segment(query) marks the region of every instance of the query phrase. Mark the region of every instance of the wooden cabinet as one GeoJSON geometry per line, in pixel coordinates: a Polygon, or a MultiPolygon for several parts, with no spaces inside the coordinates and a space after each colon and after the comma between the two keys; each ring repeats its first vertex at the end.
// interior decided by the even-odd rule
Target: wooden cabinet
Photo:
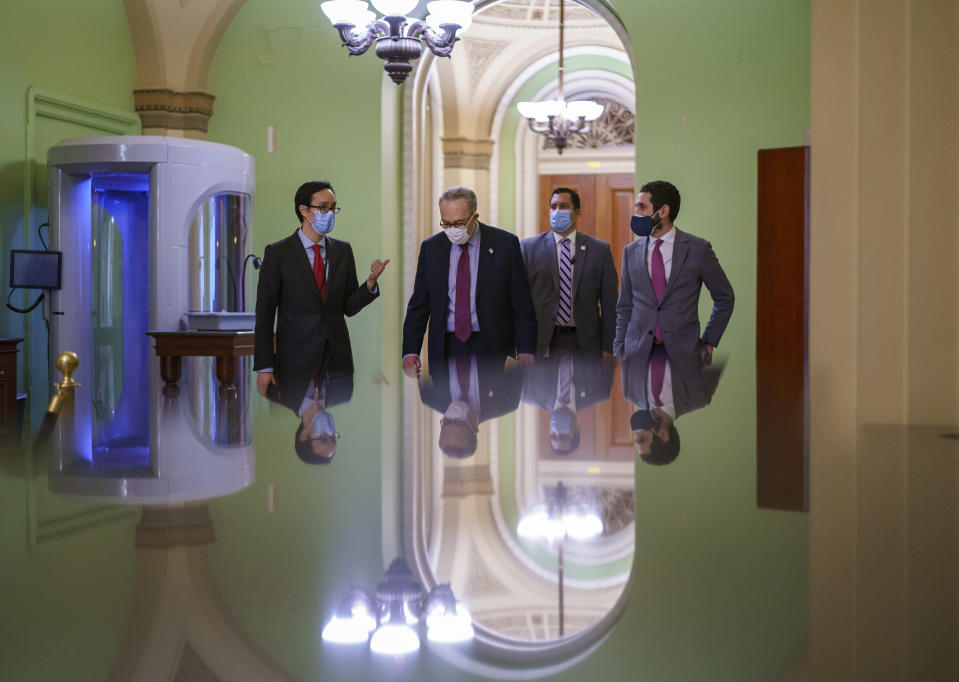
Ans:
{"type": "Polygon", "coordinates": [[[17,361],[18,345],[23,340],[19,338],[1,338],[0,343],[0,436],[14,433],[17,428],[17,361]]]}

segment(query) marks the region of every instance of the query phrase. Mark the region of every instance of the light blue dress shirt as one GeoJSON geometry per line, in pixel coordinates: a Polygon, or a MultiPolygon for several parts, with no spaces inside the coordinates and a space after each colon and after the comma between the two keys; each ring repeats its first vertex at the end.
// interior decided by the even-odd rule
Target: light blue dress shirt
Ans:
{"type": "MultiPolygon", "coordinates": [[[[480,228],[478,224],[467,242],[467,250],[470,262],[470,287],[471,327],[473,332],[480,331],[476,309],[476,285],[478,270],[478,264],[480,244],[480,228]]],[[[455,332],[455,311],[457,271],[459,259],[462,250],[460,245],[451,244],[448,280],[449,301],[446,328],[448,332],[455,332]]]]}

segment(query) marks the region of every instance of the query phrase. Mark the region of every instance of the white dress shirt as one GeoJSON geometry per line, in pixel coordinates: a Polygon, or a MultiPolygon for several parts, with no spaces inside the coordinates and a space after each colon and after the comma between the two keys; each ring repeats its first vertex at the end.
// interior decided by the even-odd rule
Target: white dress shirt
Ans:
{"type": "Polygon", "coordinates": [[[663,243],[660,246],[660,252],[663,258],[665,275],[667,283],[670,277],[673,249],[676,233],[675,225],[665,234],[657,238],[649,237],[647,248],[647,265],[650,276],[652,279],[652,254],[657,239],[662,239],[663,243]]]}

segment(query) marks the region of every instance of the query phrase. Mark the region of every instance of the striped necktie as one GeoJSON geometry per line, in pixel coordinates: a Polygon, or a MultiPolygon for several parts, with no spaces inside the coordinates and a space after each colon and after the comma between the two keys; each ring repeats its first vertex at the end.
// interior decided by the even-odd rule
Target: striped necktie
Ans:
{"type": "Polygon", "coordinates": [[[560,241],[561,248],[560,269],[560,294],[556,320],[559,325],[566,326],[570,323],[572,316],[572,267],[570,241],[567,237],[560,241]]]}

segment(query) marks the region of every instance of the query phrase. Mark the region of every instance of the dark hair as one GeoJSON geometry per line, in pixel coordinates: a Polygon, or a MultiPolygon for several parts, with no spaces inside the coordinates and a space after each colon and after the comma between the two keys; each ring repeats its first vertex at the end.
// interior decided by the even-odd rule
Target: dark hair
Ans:
{"type": "Polygon", "coordinates": [[[308,181],[300,186],[297,190],[294,197],[294,211],[299,223],[302,223],[303,217],[298,211],[299,205],[310,206],[313,194],[328,189],[335,194],[332,185],[327,181],[308,181]]]}
{"type": "Polygon", "coordinates": [[[678,457],[680,449],[680,441],[678,432],[672,423],[669,427],[669,438],[668,442],[664,442],[657,437],[653,437],[649,454],[639,455],[643,461],[649,464],[656,465],[663,465],[670,464],[678,457]]]}
{"type": "Polygon", "coordinates": [[[570,196],[573,207],[576,211],[580,209],[580,196],[575,190],[564,187],[557,187],[550,194],[550,200],[555,194],[568,193],[570,196]]]}
{"type": "Polygon", "coordinates": [[[315,465],[328,464],[332,461],[335,450],[328,456],[318,455],[312,451],[311,439],[301,441],[300,437],[305,425],[301,422],[296,431],[294,439],[294,450],[300,460],[308,464],[315,465]]]}
{"type": "Polygon", "coordinates": [[[680,209],[681,197],[679,191],[672,183],[662,180],[658,180],[645,183],[640,189],[640,193],[646,192],[650,194],[653,207],[655,211],[659,210],[663,205],[669,205],[670,209],[669,216],[669,220],[674,222],[678,217],[680,209]]]}

